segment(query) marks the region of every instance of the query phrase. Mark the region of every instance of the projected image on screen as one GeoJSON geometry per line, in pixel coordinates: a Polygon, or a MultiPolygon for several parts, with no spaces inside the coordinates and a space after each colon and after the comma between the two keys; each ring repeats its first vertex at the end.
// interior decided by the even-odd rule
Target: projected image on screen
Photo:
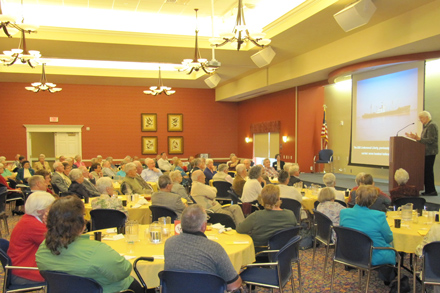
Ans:
{"type": "MultiPolygon", "coordinates": [[[[351,158],[351,163],[356,164],[389,166],[389,140],[391,136],[395,136],[398,131],[405,126],[418,120],[418,113],[423,110],[424,61],[399,65],[353,75],[353,114],[351,158]]],[[[405,131],[418,131],[415,124],[398,134],[403,135],[405,131]]]]}

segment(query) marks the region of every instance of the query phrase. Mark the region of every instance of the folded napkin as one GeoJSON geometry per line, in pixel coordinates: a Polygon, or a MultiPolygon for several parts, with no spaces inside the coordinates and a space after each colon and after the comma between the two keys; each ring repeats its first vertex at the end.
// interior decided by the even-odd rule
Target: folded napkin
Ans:
{"type": "Polygon", "coordinates": [[[153,258],[156,259],[164,259],[164,255],[153,255],[153,258]]]}
{"type": "Polygon", "coordinates": [[[218,237],[211,235],[207,235],[207,238],[211,240],[218,240],[218,237]]]}
{"type": "Polygon", "coordinates": [[[134,208],[138,208],[142,206],[143,205],[147,205],[149,204],[147,200],[146,199],[142,197],[142,198],[139,199],[137,203],[132,207],[134,208]]]}
{"type": "Polygon", "coordinates": [[[123,239],[125,238],[123,234],[119,234],[115,235],[107,235],[107,236],[102,239],[108,241],[113,241],[123,239]]]}
{"type": "Polygon", "coordinates": [[[109,228],[111,229],[106,229],[106,233],[116,233],[117,231],[117,229],[115,228],[109,228]]]}

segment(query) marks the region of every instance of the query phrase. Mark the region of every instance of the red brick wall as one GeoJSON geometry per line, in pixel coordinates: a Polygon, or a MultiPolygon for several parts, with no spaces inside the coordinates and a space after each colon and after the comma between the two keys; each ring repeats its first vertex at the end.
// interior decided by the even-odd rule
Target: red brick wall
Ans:
{"type": "Polygon", "coordinates": [[[176,94],[169,96],[162,95],[154,97],[143,94],[144,87],[85,85],[74,85],[64,84],[60,85],[63,89],[60,93],[51,94],[46,92],[32,93],[23,88],[29,84],[19,83],[0,83],[0,101],[2,105],[2,142],[0,146],[0,155],[6,156],[11,161],[17,152],[26,155],[26,131],[23,124],[49,124],[49,116],[59,117],[58,125],[84,125],[82,134],[83,152],[84,159],[89,159],[99,154],[116,158],[122,158],[127,155],[145,157],[141,155],[141,136],[158,136],[158,152],[167,151],[167,136],[184,136],[184,154],[178,157],[185,157],[199,153],[209,152],[212,157],[228,157],[231,152],[237,153],[238,132],[237,127],[238,107],[237,103],[227,103],[215,102],[214,90],[208,89],[176,89],[176,94]],[[158,123],[158,132],[141,132],[141,113],[157,113],[158,123]],[[182,113],[184,123],[183,132],[167,132],[167,113],[182,113]],[[85,127],[90,127],[90,131],[86,131],[85,127]]]}

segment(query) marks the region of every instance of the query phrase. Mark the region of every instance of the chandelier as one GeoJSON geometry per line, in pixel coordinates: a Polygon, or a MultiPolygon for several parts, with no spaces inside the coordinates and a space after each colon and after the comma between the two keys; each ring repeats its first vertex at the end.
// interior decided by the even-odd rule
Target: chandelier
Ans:
{"type": "Polygon", "coordinates": [[[227,43],[232,43],[237,42],[237,50],[239,50],[244,42],[250,41],[255,45],[261,48],[271,43],[271,39],[264,39],[266,34],[261,32],[257,33],[250,34],[245,22],[243,9],[242,0],[238,0],[238,9],[236,21],[234,28],[231,33],[224,33],[220,34],[220,37],[212,38],[209,40],[212,46],[219,47],[224,45],[227,43]]]}
{"type": "Polygon", "coordinates": [[[202,58],[199,50],[198,43],[198,33],[199,31],[197,25],[197,14],[198,10],[197,8],[193,10],[195,10],[196,14],[196,19],[195,42],[195,51],[193,59],[184,59],[181,65],[175,68],[180,72],[186,71],[188,75],[194,71],[198,72],[201,68],[206,74],[211,74],[215,72],[217,68],[221,65],[218,61],[214,59],[208,62],[207,59],[202,58]]]}
{"type": "Polygon", "coordinates": [[[31,62],[36,59],[42,56],[39,51],[31,50],[28,51],[26,46],[25,33],[27,31],[21,30],[21,37],[20,42],[18,48],[7,51],[3,51],[3,54],[0,54],[0,60],[4,65],[10,66],[14,64],[19,59],[23,64],[27,63],[30,67],[34,68],[36,66],[31,62]]]}
{"type": "Polygon", "coordinates": [[[41,82],[37,82],[30,84],[33,86],[29,87],[25,87],[25,89],[36,93],[40,91],[46,91],[46,90],[52,93],[58,92],[62,90],[62,88],[56,88],[56,84],[51,83],[47,82],[47,80],[45,72],[45,63],[43,63],[42,66],[42,75],[40,81],[41,82]]]}
{"type": "Polygon", "coordinates": [[[145,90],[144,93],[145,94],[153,95],[154,96],[164,93],[168,96],[173,94],[177,91],[173,90],[171,90],[171,87],[168,87],[164,86],[162,81],[161,74],[161,69],[159,66],[159,75],[158,86],[152,86],[151,85],[150,90],[145,90]]]}

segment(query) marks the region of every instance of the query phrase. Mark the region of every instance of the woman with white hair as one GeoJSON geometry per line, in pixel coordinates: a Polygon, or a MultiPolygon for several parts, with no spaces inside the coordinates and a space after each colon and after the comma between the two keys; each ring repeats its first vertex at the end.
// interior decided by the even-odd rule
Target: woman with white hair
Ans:
{"type": "Polygon", "coordinates": [[[335,189],[336,181],[336,176],[332,173],[326,173],[323,177],[323,183],[328,187],[334,190],[336,198],[336,200],[339,200],[345,202],[345,196],[343,191],[339,191],[335,189]]]}
{"type": "Polygon", "coordinates": [[[390,190],[390,197],[393,204],[395,200],[399,198],[406,197],[418,197],[419,195],[418,191],[416,187],[412,185],[408,185],[407,183],[409,179],[409,175],[407,171],[401,168],[395,171],[395,173],[394,178],[398,185],[398,186],[390,190]]]}
{"type": "Polygon", "coordinates": [[[94,198],[91,202],[92,209],[113,209],[121,211],[128,215],[127,210],[123,207],[122,202],[117,196],[114,196],[114,192],[113,181],[108,177],[101,177],[96,183],[96,187],[101,194],[99,198],[94,198]]]}
{"type": "Polygon", "coordinates": [[[83,184],[84,180],[84,178],[82,170],[78,169],[73,169],[69,174],[70,179],[72,182],[70,186],[69,187],[68,192],[75,194],[81,199],[86,198],[94,196],[93,195],[89,193],[89,192],[83,184]]]}
{"type": "Polygon", "coordinates": [[[181,183],[183,179],[181,174],[179,170],[175,170],[175,171],[170,172],[169,176],[173,184],[172,187],[171,192],[174,193],[178,194],[181,198],[183,198],[187,200],[187,202],[192,202],[185,188],[181,183]]]}
{"type": "Polygon", "coordinates": [[[82,167],[80,166],[85,166],[85,164],[86,163],[82,162],[82,156],[80,155],[76,155],[74,159],[75,159],[75,161],[74,166],[75,164],[77,168],[82,167]]]}
{"type": "MultiPolygon", "coordinates": [[[[44,221],[44,217],[46,213],[55,199],[51,194],[43,191],[38,191],[31,194],[26,201],[25,206],[25,213],[15,226],[11,234],[9,248],[7,252],[14,266],[36,267],[35,255],[40,245],[44,240],[47,229],[44,221]]],[[[12,270],[12,276],[11,280],[14,285],[34,284],[44,282],[43,278],[38,271],[21,270],[12,270]]]]}
{"type": "Polygon", "coordinates": [[[44,154],[40,154],[39,157],[39,161],[34,164],[34,171],[42,170],[43,169],[48,171],[51,172],[51,169],[48,162],[46,161],[45,160],[45,156],[44,154]]]}
{"type": "MultiPolygon", "coordinates": [[[[327,187],[322,189],[321,189],[318,195],[318,201],[320,202],[317,207],[317,211],[322,213],[328,217],[332,222],[332,226],[339,226],[340,218],[340,211],[346,208],[340,204],[334,201],[336,195],[334,189],[327,187]]],[[[336,239],[336,235],[333,230],[332,237],[333,243],[336,239]]]]}

